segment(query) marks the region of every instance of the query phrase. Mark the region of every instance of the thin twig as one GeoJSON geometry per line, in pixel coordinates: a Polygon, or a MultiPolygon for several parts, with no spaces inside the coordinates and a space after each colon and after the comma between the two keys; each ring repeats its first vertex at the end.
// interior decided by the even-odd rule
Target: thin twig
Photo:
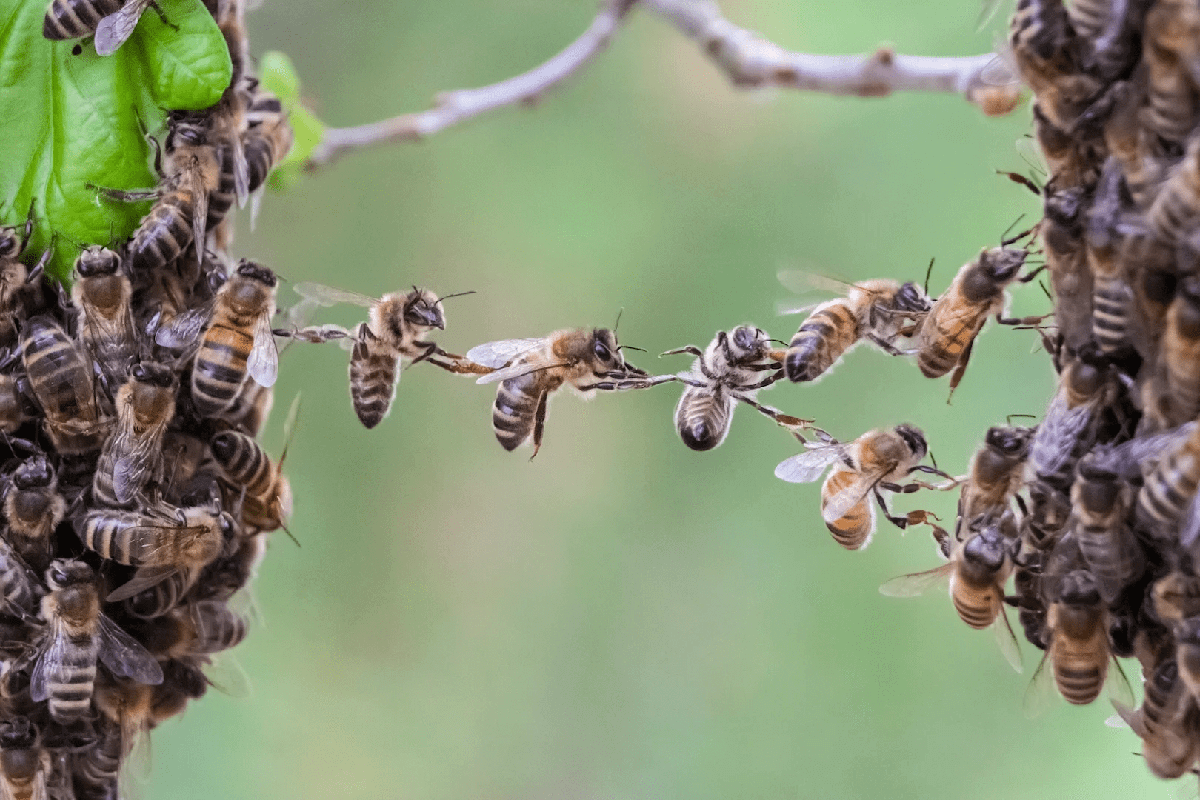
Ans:
{"type": "Polygon", "coordinates": [[[516,104],[532,105],[546,93],[578,71],[605,49],[635,0],[607,0],[585,32],[563,50],[547,61],[527,72],[488,86],[450,91],[437,96],[435,107],[423,112],[405,114],[390,119],[354,127],[325,129],[321,142],[310,155],[309,168],[325,165],[346,151],[386,142],[420,140],[443,129],[500,108],[516,104]]]}

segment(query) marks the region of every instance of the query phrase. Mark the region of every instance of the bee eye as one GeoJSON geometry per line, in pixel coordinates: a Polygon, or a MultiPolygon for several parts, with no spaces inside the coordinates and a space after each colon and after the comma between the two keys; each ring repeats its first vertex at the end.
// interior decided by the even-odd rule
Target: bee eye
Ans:
{"type": "Polygon", "coordinates": [[[52,567],[50,571],[49,577],[52,582],[61,585],[67,583],[69,579],[65,571],[58,567],[52,567]]]}
{"type": "Polygon", "coordinates": [[[594,354],[599,360],[607,362],[607,361],[611,360],[611,353],[607,347],[601,342],[597,341],[594,345],[594,354]]]}

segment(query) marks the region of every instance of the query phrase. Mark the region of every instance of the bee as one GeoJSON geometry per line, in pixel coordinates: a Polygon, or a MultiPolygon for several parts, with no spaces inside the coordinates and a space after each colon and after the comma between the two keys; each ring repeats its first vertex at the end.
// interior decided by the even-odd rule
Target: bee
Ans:
{"type": "Polygon", "coordinates": [[[22,558],[39,570],[43,570],[49,563],[51,551],[51,536],[66,515],[67,503],[58,490],[58,476],[49,459],[43,454],[36,454],[20,463],[10,477],[4,496],[5,517],[8,522],[7,536],[22,558]]]}
{"type": "Polygon", "coordinates": [[[681,374],[680,379],[687,384],[675,412],[676,429],[683,441],[690,449],[701,451],[713,449],[723,442],[729,431],[736,401],[744,402],[782,424],[794,419],[756,401],[757,392],[772,385],[784,375],[778,358],[783,352],[771,349],[769,336],[759,328],[743,324],[729,332],[720,331],[704,351],[692,345],[668,351],[662,355],[687,353],[698,357],[688,373],[681,374]]]}
{"type": "MultiPolygon", "coordinates": [[[[900,354],[893,344],[898,337],[911,335],[915,326],[930,310],[931,300],[914,282],[900,283],[890,279],[877,279],[851,284],[848,294],[818,305],[801,325],[789,344],[784,362],[787,378],[793,382],[815,381],[830,369],[845,353],[865,339],[872,342],[890,354],[900,354]]],[[[778,277],[787,284],[794,283],[792,273],[784,272],[778,277]]],[[[800,275],[807,282],[824,281],[817,276],[800,275]]]]}
{"type": "Polygon", "coordinates": [[[1077,189],[1085,192],[1093,186],[1098,178],[1100,164],[1103,159],[1096,142],[1089,140],[1083,141],[1054,125],[1042,109],[1042,104],[1036,100],[1032,103],[1034,123],[1034,135],[1053,182],[1064,188],[1077,189]]]}
{"type": "Polygon", "coordinates": [[[1024,470],[1034,432],[1033,428],[1006,426],[995,426],[987,430],[984,445],[973,456],[960,499],[958,515],[961,520],[970,521],[981,515],[999,515],[1009,508],[1010,500],[1016,497],[1024,482],[1024,470]]]}
{"type": "Polygon", "coordinates": [[[233,486],[243,491],[241,519],[245,525],[264,531],[271,531],[285,526],[293,511],[293,496],[289,481],[282,471],[287,452],[286,446],[278,462],[274,462],[252,437],[236,431],[225,431],[215,435],[210,443],[213,457],[224,471],[233,486]]]}
{"type": "Polygon", "coordinates": [[[39,316],[31,319],[24,326],[21,342],[23,362],[32,393],[44,411],[46,430],[57,451],[64,455],[82,455],[99,449],[108,429],[98,406],[91,372],[84,357],[73,341],[59,325],[49,317],[39,316]]]}
{"type": "Polygon", "coordinates": [[[477,379],[480,384],[500,382],[493,410],[493,428],[500,445],[510,453],[532,436],[534,445],[533,459],[540,450],[550,395],[566,384],[586,399],[598,391],[615,391],[646,388],[664,382],[677,380],[675,375],[651,378],[646,372],[625,362],[613,330],[578,328],[556,331],[545,337],[495,341],[476,346],[466,353],[466,360],[496,370],[477,379]]]}
{"type": "Polygon", "coordinates": [[[84,37],[94,34],[100,21],[118,12],[127,0],[51,0],[43,20],[43,37],[49,40],[58,41],[84,37]]]}
{"type": "Polygon", "coordinates": [[[1084,560],[1104,601],[1111,604],[1141,573],[1145,559],[1140,549],[1131,538],[1125,522],[1126,516],[1133,503],[1133,488],[1114,473],[1094,467],[1091,459],[1086,457],[1079,462],[1077,478],[1071,489],[1071,499],[1076,519],[1074,534],[1084,560]]]}
{"type": "Polygon", "coordinates": [[[135,272],[140,273],[163,269],[195,242],[196,262],[199,266],[203,253],[210,195],[219,190],[223,168],[218,138],[211,116],[196,112],[173,112],[168,115],[167,137],[161,151],[156,147],[155,168],[160,177],[160,186],[150,190],[125,191],[88,185],[113,199],[129,202],[156,200],[155,204],[141,222],[128,244],[130,265],[135,272]]]}
{"type": "Polygon", "coordinates": [[[156,626],[148,635],[149,646],[160,658],[189,660],[209,656],[235,647],[245,639],[248,631],[248,622],[245,616],[230,608],[225,602],[216,600],[192,601],[176,608],[171,613],[159,620],[156,626]]]}
{"type": "Polygon", "coordinates": [[[192,402],[201,417],[217,417],[236,403],[249,377],[263,387],[273,386],[278,372],[278,352],[269,321],[275,310],[276,276],[270,269],[243,258],[234,274],[218,291],[212,303],[179,315],[168,326],[159,328],[156,334],[156,342],[164,347],[177,348],[187,346],[203,333],[194,358],[191,382],[192,402]]]}
{"type": "Polygon", "coordinates": [[[908,493],[923,487],[934,488],[920,482],[899,485],[905,478],[917,471],[950,478],[935,468],[919,464],[929,451],[923,433],[913,425],[902,424],[890,429],[875,429],[846,444],[830,440],[822,444],[810,445],[807,450],[780,463],[775,470],[775,476],[790,483],[808,483],[817,480],[829,466],[834,465],[821,488],[822,518],[837,543],[851,551],[866,547],[875,529],[875,512],[871,500],[873,495],[888,521],[902,529],[925,519],[925,512],[912,512],[906,517],[891,515],[881,491],[908,493]]]}
{"type": "Polygon", "coordinates": [[[1034,436],[1030,454],[1030,467],[1039,480],[1066,489],[1070,484],[1075,464],[1083,453],[1095,443],[1097,424],[1100,412],[1114,396],[1116,385],[1111,368],[1092,358],[1078,357],[1068,363],[1060,374],[1058,386],[1045,415],[1034,436]]]}
{"type": "Polygon", "coordinates": [[[92,246],[82,252],[75,263],[76,279],[72,288],[72,301],[80,311],[79,338],[97,367],[109,397],[113,395],[135,357],[138,342],[131,309],[132,288],[128,277],[121,273],[121,257],[106,247],[92,246]]]}
{"type": "Polygon", "coordinates": [[[97,739],[94,744],[72,754],[73,789],[76,800],[88,800],[121,796],[118,789],[122,766],[126,754],[123,744],[122,726],[119,721],[110,720],[100,700],[104,693],[102,685],[97,685],[95,692],[96,705],[103,711],[95,723],[97,739]]]}
{"type": "Polygon", "coordinates": [[[1049,680],[1044,675],[1052,674],[1059,693],[1067,702],[1077,705],[1087,704],[1096,699],[1108,681],[1112,662],[1110,691],[1122,697],[1133,697],[1118,663],[1110,653],[1108,637],[1108,616],[1094,577],[1087,570],[1072,570],[1061,577],[1054,600],[1049,606],[1047,620],[1048,644],[1045,654],[1031,685],[1027,702],[1036,701],[1041,691],[1039,685],[1049,680]],[[1048,661],[1051,667],[1049,673],[1045,668],[1048,661]]]}
{"type": "Polygon", "coordinates": [[[1169,307],[1160,352],[1165,391],[1169,416],[1168,425],[1188,422],[1200,416],[1200,277],[1190,276],[1182,281],[1169,307]]]}
{"type": "Polygon", "coordinates": [[[1142,740],[1142,753],[1151,772],[1163,780],[1181,777],[1191,768],[1198,755],[1197,746],[1195,708],[1186,686],[1180,676],[1180,668],[1173,657],[1161,658],[1145,683],[1145,696],[1142,706],[1136,710],[1132,709],[1132,701],[1128,703],[1114,701],[1113,705],[1120,716],[1142,740]]]}
{"type": "Polygon", "coordinates": [[[0,594],[3,598],[4,604],[0,611],[24,619],[35,617],[44,593],[39,580],[4,537],[0,537],[0,594]]]}
{"type": "Polygon", "coordinates": [[[272,169],[286,157],[294,142],[294,134],[280,100],[271,93],[256,87],[245,112],[247,127],[242,139],[248,171],[248,190],[254,192],[264,185],[272,169]]]}
{"type": "Polygon", "coordinates": [[[1028,255],[1027,250],[1007,247],[1016,240],[1009,240],[1000,247],[982,250],[978,257],[961,268],[948,289],[934,301],[930,311],[919,322],[914,333],[915,352],[921,372],[928,378],[939,378],[952,370],[951,393],[956,388],[967,366],[975,338],[990,315],[996,315],[998,322],[1014,325],[1018,320],[1007,320],[1002,315],[1007,303],[1006,287],[1015,280],[1028,255]]]}
{"type": "Polygon", "coordinates": [[[1147,97],[1140,114],[1141,125],[1146,135],[1156,137],[1155,147],[1168,153],[1189,137],[1200,117],[1200,93],[1195,82],[1196,68],[1200,55],[1195,43],[1200,35],[1200,10],[1186,0],[1162,0],[1153,4],[1145,19],[1143,59],[1147,69],[1147,97]]]}
{"type": "Polygon", "coordinates": [[[1019,5],[1011,20],[1009,40],[1017,68],[1022,78],[1038,98],[1038,106],[1053,125],[1071,133],[1081,115],[1096,102],[1104,85],[1086,70],[1089,47],[1087,42],[1074,31],[1062,0],[1031,0],[1019,5]]]}
{"type": "Polygon", "coordinates": [[[44,272],[44,268],[53,252],[53,248],[48,248],[32,270],[18,259],[27,245],[33,230],[33,203],[21,230],[11,226],[0,226],[0,342],[15,343],[17,336],[17,308],[24,299],[24,294],[44,272]]]}
{"type": "Polygon", "coordinates": [[[1186,240],[1195,227],[1200,216],[1200,137],[1194,137],[1188,144],[1184,159],[1169,174],[1145,214],[1146,223],[1154,236],[1165,244],[1175,245],[1186,240]]]}
{"type": "Polygon", "coordinates": [[[304,281],[296,285],[294,290],[310,304],[326,306],[343,302],[369,308],[369,321],[359,325],[352,338],[353,346],[349,369],[349,386],[354,409],[362,424],[369,429],[379,424],[389,413],[400,374],[399,368],[404,358],[414,362],[427,361],[449,371],[461,371],[454,366],[463,357],[444,352],[434,342],[421,339],[434,329],[444,330],[446,323],[443,300],[472,293],[464,292],[440,298],[431,291],[415,287],[408,293],[394,292],[376,298],[304,281]]]}
{"type": "Polygon", "coordinates": [[[1173,626],[1173,632],[1177,643],[1175,655],[1180,677],[1193,701],[1200,701],[1200,616],[1193,616],[1182,620],[1173,626]]]}
{"type": "Polygon", "coordinates": [[[93,483],[93,495],[97,502],[114,506],[122,506],[131,503],[152,479],[161,472],[160,467],[164,454],[162,445],[167,426],[174,417],[176,381],[173,369],[164,365],[146,362],[131,366],[128,379],[118,392],[116,400],[117,422],[115,430],[105,443],[96,468],[93,483]]]}
{"type": "Polygon", "coordinates": [[[42,616],[48,624],[48,630],[39,646],[39,654],[31,674],[30,695],[35,702],[49,700],[49,712],[54,721],[65,724],[89,714],[98,658],[116,677],[128,677],[140,683],[154,685],[162,682],[163,674],[157,662],[139,643],[101,612],[94,570],[82,561],[58,558],[47,570],[46,581],[51,590],[42,601],[42,616]]]}
{"type": "Polygon", "coordinates": [[[1114,461],[1124,461],[1126,469],[1137,471],[1140,465],[1145,472],[1144,484],[1137,494],[1136,517],[1142,531],[1162,538],[1177,539],[1186,548],[1192,546],[1200,535],[1200,503],[1196,502],[1197,488],[1200,483],[1200,425],[1189,423],[1164,434],[1135,440],[1141,446],[1118,449],[1113,453],[1120,454],[1124,451],[1128,456],[1116,455],[1114,461]],[[1137,457],[1139,448],[1157,454],[1158,460],[1150,467],[1141,466],[1144,459],[1137,457]]]}
{"type": "Polygon", "coordinates": [[[1017,539],[1006,536],[999,521],[990,521],[979,531],[970,530],[965,539],[953,541],[949,560],[937,568],[892,579],[879,588],[883,595],[897,597],[908,597],[922,594],[949,581],[949,593],[960,620],[978,631],[993,626],[1001,652],[1016,671],[1021,672],[1021,658],[1016,638],[1004,608],[1004,587],[1014,568],[1013,554],[1017,539]],[[1004,625],[997,624],[999,618],[1004,625]]]}
{"type": "Polygon", "coordinates": [[[38,730],[27,717],[22,716],[0,721],[0,793],[8,800],[48,800],[47,780],[51,765],[49,753],[38,744],[38,730]]]}
{"type": "Polygon", "coordinates": [[[104,558],[139,568],[133,578],[107,596],[106,602],[117,602],[128,598],[166,579],[173,574],[203,567],[214,560],[223,550],[226,539],[232,535],[234,524],[229,514],[200,507],[175,509],[175,518],[168,516],[169,510],[166,506],[147,512],[93,509],[85,516],[80,535],[83,544],[104,558]]]}
{"type": "MultiPolygon", "coordinates": [[[[1091,332],[1102,356],[1116,355],[1130,346],[1129,329],[1133,308],[1133,291],[1123,274],[1122,265],[1119,256],[1123,247],[1116,223],[1120,208],[1119,185],[1121,174],[1116,158],[1110,158],[1106,165],[1088,216],[1087,231],[1087,261],[1092,280],[1092,308],[1091,332]]],[[[1076,348],[1080,345],[1079,341],[1068,340],[1068,346],[1076,348]]]]}
{"type": "Polygon", "coordinates": [[[7,435],[15,432],[22,424],[36,416],[37,408],[31,408],[27,398],[28,392],[28,380],[23,375],[19,376],[9,372],[0,372],[0,432],[7,435]]]}

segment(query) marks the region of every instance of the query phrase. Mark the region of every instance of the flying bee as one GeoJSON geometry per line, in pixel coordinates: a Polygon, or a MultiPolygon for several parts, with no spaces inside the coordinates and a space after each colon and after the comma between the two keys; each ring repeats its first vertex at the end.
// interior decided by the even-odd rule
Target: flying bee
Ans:
{"type": "Polygon", "coordinates": [[[293,496],[290,483],[282,472],[299,408],[299,396],[293,404],[285,425],[285,445],[278,461],[273,462],[262,447],[251,436],[235,431],[223,431],[213,436],[210,443],[213,458],[222,469],[234,488],[242,492],[240,518],[245,525],[264,531],[270,531],[285,527],[293,512],[293,496]]]}
{"type": "Polygon", "coordinates": [[[443,301],[449,297],[461,296],[472,292],[459,293],[440,298],[430,290],[414,287],[409,293],[395,292],[376,298],[304,281],[295,286],[295,291],[303,297],[302,306],[328,306],[344,302],[369,308],[369,321],[360,324],[350,341],[353,345],[349,369],[349,386],[354,409],[362,424],[369,429],[379,424],[389,413],[400,376],[400,365],[405,358],[413,363],[427,361],[451,372],[468,371],[454,366],[464,358],[443,351],[436,343],[421,338],[435,329],[444,330],[446,323],[443,301]]]}
{"type": "Polygon", "coordinates": [[[1074,570],[1061,577],[1047,617],[1048,646],[1027,694],[1027,710],[1034,714],[1038,711],[1051,675],[1059,693],[1067,702],[1077,705],[1087,704],[1096,699],[1106,684],[1115,696],[1132,701],[1132,692],[1117,661],[1110,651],[1108,636],[1108,615],[1093,576],[1087,570],[1074,570]],[[1051,669],[1045,670],[1048,661],[1051,669]]]}
{"type": "Polygon", "coordinates": [[[104,558],[139,568],[133,578],[107,596],[106,602],[117,602],[128,598],[166,579],[175,573],[201,569],[221,553],[234,528],[234,522],[228,514],[200,507],[176,509],[174,518],[168,516],[168,509],[164,507],[149,512],[97,509],[88,512],[81,527],[80,537],[84,545],[104,558]]]}
{"type": "Polygon", "coordinates": [[[881,491],[909,493],[921,488],[936,488],[919,482],[901,485],[901,481],[914,472],[922,472],[950,478],[947,474],[935,468],[919,464],[929,451],[923,433],[913,425],[902,424],[890,429],[877,429],[868,432],[846,445],[833,440],[809,446],[805,451],[780,463],[775,470],[775,476],[790,483],[808,483],[818,480],[829,466],[834,465],[821,488],[822,517],[837,543],[849,550],[862,549],[868,544],[875,528],[875,514],[872,495],[890,522],[900,528],[926,521],[926,511],[911,512],[906,516],[895,516],[888,509],[881,491]]]}
{"type": "Polygon", "coordinates": [[[1018,643],[1004,608],[1004,587],[1014,568],[1013,555],[1017,540],[1013,537],[1006,536],[1000,522],[990,522],[980,531],[970,530],[965,539],[953,541],[949,561],[931,570],[907,575],[890,580],[880,587],[881,594],[896,597],[908,597],[922,594],[949,581],[949,593],[960,620],[977,630],[993,627],[999,647],[1009,664],[1019,673],[1022,668],[1018,643]]]}
{"type": "Polygon", "coordinates": [[[1172,656],[1160,660],[1145,682],[1145,694],[1142,706],[1135,710],[1131,708],[1132,700],[1127,703],[1114,700],[1113,704],[1119,715],[1142,740],[1142,754],[1151,772],[1161,779],[1179,778],[1190,770],[1198,756],[1194,704],[1180,673],[1180,667],[1172,656]]]}
{"type": "Polygon", "coordinates": [[[511,452],[533,435],[534,458],[541,446],[549,397],[566,383],[584,398],[592,397],[595,391],[615,391],[646,388],[677,379],[674,375],[653,377],[624,361],[614,330],[578,328],[560,330],[541,338],[505,340],[486,343],[472,348],[466,355],[466,360],[496,370],[479,378],[477,384],[500,382],[493,410],[493,428],[500,445],[511,452]]]}
{"type": "Polygon", "coordinates": [[[24,326],[21,341],[21,350],[30,390],[44,411],[46,430],[57,451],[65,455],[79,455],[98,450],[108,429],[97,404],[91,370],[74,342],[58,324],[49,317],[39,316],[31,319],[24,326]]]}
{"type": "Polygon", "coordinates": [[[984,445],[973,456],[960,499],[958,514],[960,520],[970,521],[981,515],[999,515],[1009,508],[1010,501],[1014,498],[1021,502],[1017,494],[1024,482],[1024,470],[1034,432],[1033,428],[1006,426],[995,426],[987,430],[984,445]]]}
{"type": "Polygon", "coordinates": [[[48,752],[38,745],[38,730],[26,716],[0,720],[0,794],[7,800],[47,800],[47,778],[50,771],[50,760],[48,752]]]}
{"type": "Polygon", "coordinates": [[[1070,484],[1075,464],[1083,453],[1095,443],[1097,423],[1101,411],[1114,395],[1116,387],[1112,368],[1093,359],[1078,357],[1066,364],[1060,375],[1058,386],[1042,422],[1038,427],[1032,443],[1029,462],[1032,470],[1039,480],[1066,489],[1070,484]]]}
{"type": "Polygon", "coordinates": [[[44,454],[35,454],[19,464],[9,479],[4,496],[5,517],[8,522],[7,532],[9,540],[23,559],[40,571],[49,564],[51,549],[51,537],[56,527],[63,521],[67,508],[66,502],[58,490],[58,476],[53,466],[44,454]]]}
{"type": "Polygon", "coordinates": [[[1033,91],[1044,114],[1056,127],[1071,133],[1082,114],[1096,102],[1104,85],[1085,69],[1090,46],[1073,28],[1064,4],[1059,0],[1031,0],[1018,6],[1011,20],[1009,40],[1017,68],[1023,80],[1033,91]]]}
{"type": "Polygon", "coordinates": [[[1200,9],[1185,0],[1163,0],[1154,4],[1145,18],[1143,61],[1146,65],[1147,84],[1146,101],[1140,113],[1140,121],[1145,134],[1156,138],[1155,148],[1168,153],[1190,137],[1200,115],[1200,94],[1196,87],[1197,69],[1200,65],[1200,50],[1195,46],[1200,33],[1200,9]]]}
{"type": "Polygon", "coordinates": [[[277,279],[272,270],[243,258],[234,274],[220,289],[211,303],[181,314],[156,332],[156,342],[163,347],[180,348],[194,342],[203,330],[193,363],[191,383],[191,397],[198,414],[203,417],[218,416],[233,405],[242,393],[248,377],[266,388],[273,385],[278,373],[278,352],[270,325],[270,317],[274,314],[277,279]]]}
{"type": "Polygon", "coordinates": [[[123,380],[135,356],[138,340],[135,330],[131,307],[132,287],[128,277],[121,272],[121,257],[106,247],[92,246],[82,251],[75,264],[77,277],[72,288],[72,300],[80,312],[79,337],[98,370],[110,398],[123,380]]]}
{"type": "Polygon", "coordinates": [[[1113,603],[1123,590],[1139,576],[1144,566],[1144,556],[1127,529],[1125,519],[1133,503],[1133,488],[1114,473],[1094,467],[1090,458],[1086,457],[1079,462],[1076,479],[1071,490],[1071,499],[1076,519],[1074,534],[1084,560],[1095,581],[1099,593],[1106,603],[1113,603]]]}
{"type": "Polygon", "coordinates": [[[133,365],[129,370],[129,378],[118,391],[116,400],[117,422],[114,432],[106,441],[97,464],[93,482],[93,495],[97,502],[114,506],[122,506],[131,503],[152,479],[161,472],[160,466],[164,455],[162,444],[167,427],[174,417],[176,381],[173,370],[168,366],[146,362],[133,365]]]}
{"type": "Polygon", "coordinates": [[[720,331],[705,350],[690,346],[668,351],[662,355],[685,353],[697,356],[689,372],[680,375],[680,379],[687,384],[675,412],[676,429],[686,446],[697,451],[711,450],[721,444],[730,430],[735,403],[740,400],[783,425],[803,422],[757,402],[755,398],[759,390],[769,387],[784,375],[779,360],[783,353],[772,348],[767,333],[750,325],[742,325],[729,332],[720,331]]]}
{"type": "Polygon", "coordinates": [[[1006,287],[1015,280],[1028,255],[1026,250],[1006,246],[1017,240],[1009,240],[1000,247],[982,250],[978,257],[961,268],[947,290],[935,300],[928,314],[920,320],[913,335],[918,365],[927,378],[939,378],[952,370],[951,393],[956,388],[967,366],[975,338],[990,315],[995,315],[1000,323],[1014,324],[1019,321],[1004,319],[1002,315],[1007,304],[1006,287]]]}
{"type": "MultiPolygon", "coordinates": [[[[792,382],[815,381],[831,368],[845,353],[865,339],[872,342],[889,354],[899,354],[893,343],[898,337],[911,335],[916,325],[930,310],[931,302],[922,289],[912,282],[901,283],[890,279],[877,279],[849,284],[849,293],[816,306],[801,325],[789,344],[784,362],[787,377],[792,382]]],[[[799,288],[800,282],[823,284],[838,282],[803,273],[781,272],[780,281],[799,288]]],[[[840,291],[846,292],[846,286],[839,286],[840,291]]]]}
{"type": "Polygon", "coordinates": [[[91,567],[79,560],[60,559],[52,562],[46,573],[46,581],[52,591],[42,600],[42,616],[49,626],[39,647],[39,654],[31,675],[30,696],[36,703],[48,699],[50,715],[55,721],[65,724],[89,714],[98,659],[115,675],[151,685],[161,683],[163,674],[156,660],[133,638],[102,613],[95,574],[91,567]]]}

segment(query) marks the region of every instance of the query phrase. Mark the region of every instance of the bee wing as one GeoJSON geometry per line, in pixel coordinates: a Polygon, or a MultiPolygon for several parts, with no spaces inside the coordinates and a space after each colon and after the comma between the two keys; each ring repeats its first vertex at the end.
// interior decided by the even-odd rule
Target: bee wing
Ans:
{"type": "Polygon", "coordinates": [[[1127,479],[1141,476],[1144,463],[1156,461],[1194,431],[1197,422],[1190,422],[1176,428],[1151,436],[1137,438],[1116,446],[1101,446],[1094,449],[1093,462],[1097,467],[1116,474],[1123,479],[1127,479]]]}
{"type": "Polygon", "coordinates": [[[1057,691],[1053,674],[1053,669],[1050,663],[1048,642],[1047,647],[1026,691],[1023,703],[1023,710],[1026,717],[1032,719],[1041,715],[1053,702],[1057,691]]]}
{"type": "Polygon", "coordinates": [[[1117,658],[1113,655],[1110,659],[1105,681],[1105,689],[1114,706],[1119,704],[1131,708],[1135,702],[1135,696],[1129,680],[1117,658]]]}
{"type": "Polygon", "coordinates": [[[341,303],[348,303],[370,308],[377,303],[378,299],[354,292],[340,289],[313,282],[301,282],[294,285],[294,291],[306,300],[318,306],[331,306],[341,303]]]}
{"type": "Polygon", "coordinates": [[[251,377],[260,385],[264,387],[272,387],[277,379],[279,354],[278,349],[271,327],[269,314],[261,314],[255,322],[254,343],[247,361],[247,370],[251,377]]]}
{"type": "Polygon", "coordinates": [[[227,138],[231,146],[229,153],[233,161],[233,167],[235,190],[237,201],[239,208],[244,208],[249,196],[249,181],[248,166],[241,136],[235,132],[227,138]]]}
{"type": "Polygon", "coordinates": [[[115,494],[120,503],[127,503],[133,500],[141,489],[145,486],[151,473],[158,462],[158,456],[161,451],[161,430],[156,434],[145,435],[138,437],[128,436],[124,438],[131,440],[124,448],[125,453],[114,462],[113,485],[115,494]]]}
{"type": "Polygon", "coordinates": [[[1066,408],[1067,398],[1061,393],[1056,393],[1042,423],[1038,428],[1031,449],[1031,462],[1043,473],[1053,473],[1059,471],[1066,462],[1072,458],[1075,451],[1074,444],[1079,441],[1081,435],[1093,419],[1095,408],[1092,404],[1086,403],[1075,408],[1066,408]]]}
{"type": "Polygon", "coordinates": [[[839,458],[842,452],[840,446],[834,445],[823,445],[805,451],[789,458],[778,464],[775,470],[775,477],[790,483],[808,483],[816,481],[824,474],[825,470],[839,458]]]}
{"type": "MultiPolygon", "coordinates": [[[[877,474],[863,474],[857,475],[854,481],[834,495],[822,506],[822,518],[827,524],[835,522],[843,517],[869,494],[885,473],[881,472],[877,474]]],[[[874,507],[870,506],[873,518],[874,507]]]]}
{"type": "Polygon", "coordinates": [[[203,657],[206,663],[202,670],[206,680],[210,685],[229,696],[237,698],[246,698],[252,695],[252,689],[250,680],[238,661],[232,654],[227,652],[203,657]]]}
{"type": "Polygon", "coordinates": [[[934,588],[943,586],[947,584],[954,567],[953,562],[947,562],[932,569],[921,572],[907,574],[889,580],[879,587],[880,593],[886,596],[903,598],[919,596],[934,588]]]}
{"type": "Polygon", "coordinates": [[[163,673],[157,661],[143,646],[103,613],[98,618],[98,658],[115,676],[128,677],[140,683],[151,685],[161,684],[163,680],[163,673]]]}
{"type": "Polygon", "coordinates": [[[62,662],[65,654],[67,643],[67,637],[61,622],[56,619],[50,623],[49,629],[45,634],[49,639],[43,644],[44,648],[39,655],[32,669],[30,676],[30,698],[36,702],[41,702],[47,699],[49,695],[48,672],[56,665],[62,662]]]}
{"type": "Polygon", "coordinates": [[[201,306],[176,315],[165,325],[157,329],[155,333],[155,340],[158,345],[171,349],[181,349],[194,343],[211,318],[213,306],[211,301],[201,306]]]}
{"type": "Polygon", "coordinates": [[[186,180],[192,184],[193,213],[192,223],[197,265],[202,262],[205,245],[205,234],[207,218],[208,194],[198,171],[192,169],[186,173],[186,180]]]}
{"type": "Polygon", "coordinates": [[[118,602],[130,598],[144,590],[156,585],[179,570],[176,566],[166,566],[142,567],[138,569],[130,580],[113,591],[105,598],[105,602],[118,602]]]}
{"type": "Polygon", "coordinates": [[[1200,490],[1192,498],[1185,513],[1180,530],[1180,543],[1186,548],[1190,548],[1200,536],[1200,490]]]}
{"type": "Polygon", "coordinates": [[[1004,607],[1001,603],[1000,612],[997,619],[992,624],[993,631],[999,648],[1008,663],[1018,674],[1023,672],[1022,658],[1017,638],[1010,623],[1004,607]]]}
{"type": "Polygon", "coordinates": [[[94,42],[97,53],[102,56],[111,55],[126,41],[133,32],[143,12],[150,4],[150,0],[129,0],[118,11],[101,19],[96,29],[94,42]]]}
{"type": "Polygon", "coordinates": [[[520,355],[536,348],[546,341],[545,337],[533,338],[501,340],[486,343],[473,347],[466,353],[465,358],[487,367],[498,369],[504,366],[520,355]]]}
{"type": "Polygon", "coordinates": [[[524,363],[515,365],[486,374],[476,380],[476,384],[485,384],[507,380],[535,372],[565,366],[565,363],[538,364],[534,363],[524,363]]]}

